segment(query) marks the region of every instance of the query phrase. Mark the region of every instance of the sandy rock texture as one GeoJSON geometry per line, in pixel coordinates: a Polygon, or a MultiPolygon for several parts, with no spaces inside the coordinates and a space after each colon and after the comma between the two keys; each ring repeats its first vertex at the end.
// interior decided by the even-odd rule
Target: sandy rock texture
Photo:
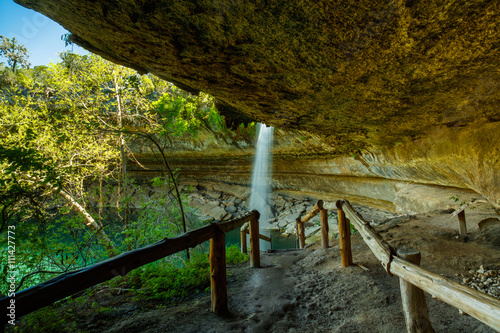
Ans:
{"type": "MultiPolygon", "coordinates": [[[[422,212],[437,209],[442,202],[429,208],[419,205],[426,193],[432,193],[432,201],[440,200],[454,189],[474,191],[500,209],[500,113],[498,109],[500,97],[500,2],[484,0],[464,1],[348,1],[340,0],[242,1],[130,0],[110,2],[106,0],[85,1],[15,0],[21,4],[38,11],[60,23],[71,32],[74,42],[115,62],[164,78],[193,93],[204,91],[216,97],[218,108],[226,117],[228,125],[260,121],[289,132],[281,136],[281,149],[276,148],[275,179],[273,185],[276,189],[302,191],[359,200],[401,212],[422,212]]],[[[201,139],[184,150],[173,149],[171,156],[187,180],[200,179],[247,185],[250,177],[246,174],[252,153],[242,151],[251,145],[248,137],[225,140],[232,147],[214,152],[201,139]]]]}

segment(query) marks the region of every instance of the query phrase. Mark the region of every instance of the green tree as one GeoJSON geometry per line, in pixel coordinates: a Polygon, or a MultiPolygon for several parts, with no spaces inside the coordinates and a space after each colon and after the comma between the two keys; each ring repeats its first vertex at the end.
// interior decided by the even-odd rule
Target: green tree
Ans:
{"type": "Polygon", "coordinates": [[[21,44],[20,45],[14,36],[12,39],[2,36],[0,36],[1,41],[0,46],[0,56],[7,58],[7,63],[11,68],[14,73],[17,65],[24,68],[28,68],[30,67],[28,51],[27,51],[26,47],[21,44]]]}
{"type": "Polygon", "coordinates": [[[37,151],[46,159],[47,165],[53,165],[60,180],[59,187],[42,177],[35,177],[28,173],[19,171],[17,177],[22,177],[33,184],[33,188],[37,188],[37,183],[44,184],[45,195],[58,195],[66,200],[68,204],[85,217],[85,223],[100,240],[110,256],[115,254],[112,244],[100,225],[85,209],[85,182],[95,178],[112,176],[114,168],[117,164],[119,156],[116,150],[113,136],[107,135],[100,121],[107,116],[109,110],[105,106],[109,99],[100,84],[98,67],[93,58],[87,59],[81,58],[73,64],[80,66],[77,70],[65,64],[52,64],[46,67],[33,69],[29,74],[18,73],[17,82],[3,91],[4,98],[0,110],[2,121],[2,143],[6,148],[20,147],[37,151]]]}
{"type": "MultiPolygon", "coordinates": [[[[16,71],[0,66],[0,176],[0,209],[3,225],[6,221],[23,226],[20,232],[23,242],[23,261],[29,267],[27,277],[39,273],[43,276],[94,262],[117,253],[111,239],[119,245],[122,230],[125,237],[124,244],[129,250],[153,240],[185,231],[189,222],[182,204],[185,200],[176,183],[175,171],[168,164],[168,150],[173,140],[188,139],[203,129],[216,130],[224,127],[209,95],[193,96],[151,75],[140,76],[132,70],[110,63],[95,55],[81,56],[67,52],[62,54],[60,63],[16,71]],[[141,138],[154,150],[165,167],[165,177],[153,181],[153,186],[161,185],[164,193],[153,200],[144,200],[138,219],[129,222],[128,211],[131,200],[130,193],[138,188],[127,176],[127,161],[134,158],[129,146],[141,138]],[[116,203],[125,226],[113,234],[108,227],[116,227],[105,220],[102,211],[104,205],[103,194],[106,186],[119,195],[116,203]],[[90,198],[93,186],[96,191],[99,211],[95,214],[90,198]]],[[[196,222],[192,222],[190,227],[197,227],[196,222]]]]}

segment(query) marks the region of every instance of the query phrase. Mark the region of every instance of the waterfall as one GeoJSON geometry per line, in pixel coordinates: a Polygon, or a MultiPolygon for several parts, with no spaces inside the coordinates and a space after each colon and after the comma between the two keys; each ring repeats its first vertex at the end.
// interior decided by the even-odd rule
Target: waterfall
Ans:
{"type": "Polygon", "coordinates": [[[268,197],[271,190],[272,160],[271,150],[273,143],[273,136],[274,128],[258,122],[257,127],[257,143],[253,171],[251,187],[250,204],[250,208],[253,210],[258,210],[260,214],[260,228],[266,229],[270,227],[269,221],[272,216],[272,211],[268,201],[268,197]]]}

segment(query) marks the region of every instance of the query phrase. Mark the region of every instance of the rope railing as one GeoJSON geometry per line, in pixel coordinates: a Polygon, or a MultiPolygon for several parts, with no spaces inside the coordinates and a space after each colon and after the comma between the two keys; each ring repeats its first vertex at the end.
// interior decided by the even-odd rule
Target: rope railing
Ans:
{"type": "MultiPolygon", "coordinates": [[[[227,302],[227,296],[225,250],[225,233],[239,227],[248,221],[250,226],[250,263],[252,267],[260,267],[260,254],[258,238],[259,232],[259,212],[255,210],[242,217],[225,222],[214,222],[209,225],[190,231],[178,236],[164,239],[156,243],[124,253],[118,256],[81,269],[63,274],[37,285],[15,293],[15,313],[16,317],[22,316],[98,284],[109,280],[117,276],[124,276],[129,272],[134,269],[189,248],[192,248],[210,239],[210,271],[211,279],[212,311],[218,314],[228,313],[227,302]]],[[[11,301],[11,297],[5,297],[0,300],[0,308],[6,309],[11,301]]],[[[0,329],[7,323],[9,316],[1,316],[0,329]]]]}
{"type": "MultiPolygon", "coordinates": [[[[430,323],[426,304],[423,295],[423,291],[444,302],[479,320],[489,326],[500,331],[500,301],[493,297],[463,285],[450,279],[419,267],[420,259],[420,253],[412,249],[395,251],[352,207],[347,200],[340,200],[336,202],[339,215],[339,232],[341,228],[349,230],[349,221],[359,232],[363,239],[388,273],[399,277],[406,323],[408,332],[434,332],[430,323]]],[[[342,251],[342,240],[340,236],[342,263],[352,263],[351,251],[342,251]]]]}

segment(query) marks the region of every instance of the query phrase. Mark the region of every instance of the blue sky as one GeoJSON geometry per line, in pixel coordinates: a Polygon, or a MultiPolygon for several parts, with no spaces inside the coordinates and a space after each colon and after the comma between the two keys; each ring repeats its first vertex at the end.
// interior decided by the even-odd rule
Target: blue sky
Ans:
{"type": "MultiPolygon", "coordinates": [[[[39,13],[21,6],[10,0],[0,0],[0,35],[10,38],[14,37],[27,48],[30,55],[29,60],[32,66],[45,65],[51,62],[56,62],[59,60],[58,53],[65,51],[71,51],[71,46],[66,47],[60,37],[67,32],[62,26],[43,15],[39,13]]],[[[75,45],[73,51],[77,53],[84,54],[88,52],[75,45]]],[[[5,58],[0,57],[0,62],[6,63],[5,58]]]]}

